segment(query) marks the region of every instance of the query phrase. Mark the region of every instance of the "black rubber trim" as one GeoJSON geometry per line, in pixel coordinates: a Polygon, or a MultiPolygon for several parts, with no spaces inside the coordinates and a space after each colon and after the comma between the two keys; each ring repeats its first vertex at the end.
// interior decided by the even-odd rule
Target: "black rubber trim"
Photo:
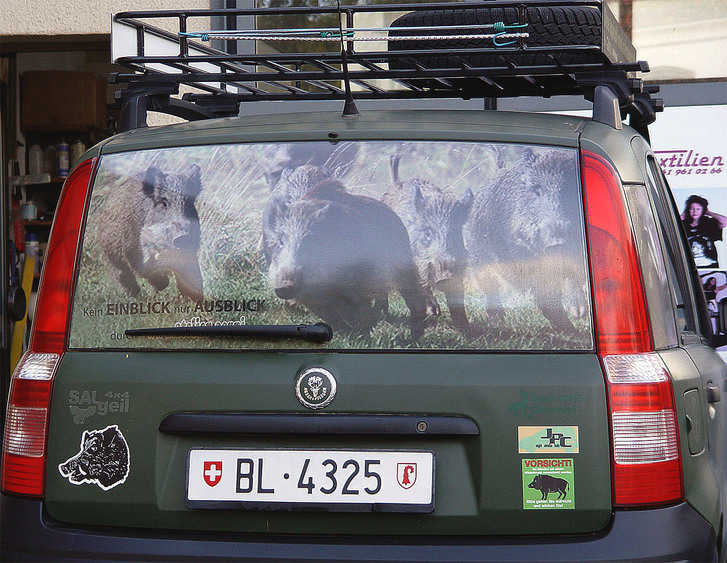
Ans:
{"type": "Polygon", "coordinates": [[[327,324],[322,322],[313,324],[287,325],[270,325],[184,326],[128,329],[124,332],[126,336],[160,336],[164,335],[177,336],[237,337],[241,338],[278,339],[298,339],[321,343],[331,341],[333,334],[331,327],[327,324]]]}
{"type": "Polygon", "coordinates": [[[337,435],[373,435],[476,436],[480,434],[477,424],[470,418],[459,416],[376,415],[332,414],[276,414],[226,413],[175,413],[164,418],[159,426],[160,432],[170,434],[275,434],[318,435],[324,434],[337,435]]]}
{"type": "Polygon", "coordinates": [[[42,501],[2,495],[0,499],[0,546],[5,561],[175,561],[179,562],[316,561],[375,561],[379,562],[440,561],[454,562],[491,561],[523,562],[668,561],[714,561],[715,535],[709,524],[687,503],[653,510],[615,511],[611,527],[601,533],[574,537],[561,536],[543,537],[450,537],[292,536],[280,537],[257,535],[203,534],[190,531],[152,533],[148,530],[126,528],[97,530],[61,526],[45,519],[42,501]]]}

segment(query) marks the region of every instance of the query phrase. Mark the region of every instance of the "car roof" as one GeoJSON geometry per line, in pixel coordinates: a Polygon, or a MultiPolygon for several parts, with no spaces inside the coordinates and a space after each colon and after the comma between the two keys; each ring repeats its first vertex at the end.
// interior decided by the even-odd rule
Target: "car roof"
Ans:
{"type": "Polygon", "coordinates": [[[614,162],[624,182],[643,181],[633,173],[638,171],[629,142],[639,133],[627,126],[620,130],[595,122],[588,117],[556,114],[481,110],[364,110],[356,118],[344,118],[339,111],[266,114],[194,121],[164,126],[134,129],[111,137],[102,146],[103,154],[109,154],[134,150],[149,150],[172,147],[254,142],[286,142],[320,140],[447,140],[505,142],[577,147],[584,140],[594,145],[614,162]]]}
{"type": "Polygon", "coordinates": [[[286,113],[203,120],[166,126],[137,129],[112,137],[104,146],[105,153],[145,148],[232,142],[285,141],[319,139],[332,140],[331,133],[338,139],[436,139],[483,140],[576,146],[579,132],[587,120],[579,117],[516,112],[456,110],[366,110],[354,118],[343,118],[339,111],[286,113]]]}

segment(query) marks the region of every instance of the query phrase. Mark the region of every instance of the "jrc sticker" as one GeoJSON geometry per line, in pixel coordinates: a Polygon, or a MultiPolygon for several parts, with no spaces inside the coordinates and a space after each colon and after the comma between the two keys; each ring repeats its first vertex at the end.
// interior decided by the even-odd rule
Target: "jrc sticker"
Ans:
{"type": "Polygon", "coordinates": [[[574,471],[573,459],[522,459],[523,509],[575,509],[574,471]]]}
{"type": "Polygon", "coordinates": [[[578,426],[518,426],[518,453],[532,453],[549,454],[564,453],[568,454],[579,453],[579,437],[578,426]]]}

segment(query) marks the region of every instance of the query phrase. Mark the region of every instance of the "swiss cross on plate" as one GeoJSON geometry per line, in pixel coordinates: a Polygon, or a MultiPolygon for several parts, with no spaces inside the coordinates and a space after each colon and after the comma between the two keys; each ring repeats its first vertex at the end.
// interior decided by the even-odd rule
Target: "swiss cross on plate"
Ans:
{"type": "Polygon", "coordinates": [[[400,486],[405,489],[409,489],[415,484],[417,476],[417,463],[397,463],[397,481],[400,486]]]}
{"type": "Polygon", "coordinates": [[[206,484],[213,487],[220,482],[222,474],[222,461],[203,461],[203,478],[206,484]]]}

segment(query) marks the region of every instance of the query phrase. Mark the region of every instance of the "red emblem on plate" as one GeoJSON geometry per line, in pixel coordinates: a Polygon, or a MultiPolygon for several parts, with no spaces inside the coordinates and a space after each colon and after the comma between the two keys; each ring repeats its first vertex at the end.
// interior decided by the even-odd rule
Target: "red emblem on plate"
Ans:
{"type": "Polygon", "coordinates": [[[213,487],[220,482],[222,473],[222,461],[203,461],[203,478],[206,484],[213,487]]]}
{"type": "Polygon", "coordinates": [[[397,481],[400,486],[405,489],[409,489],[415,484],[417,476],[417,463],[397,463],[397,481]]]}

